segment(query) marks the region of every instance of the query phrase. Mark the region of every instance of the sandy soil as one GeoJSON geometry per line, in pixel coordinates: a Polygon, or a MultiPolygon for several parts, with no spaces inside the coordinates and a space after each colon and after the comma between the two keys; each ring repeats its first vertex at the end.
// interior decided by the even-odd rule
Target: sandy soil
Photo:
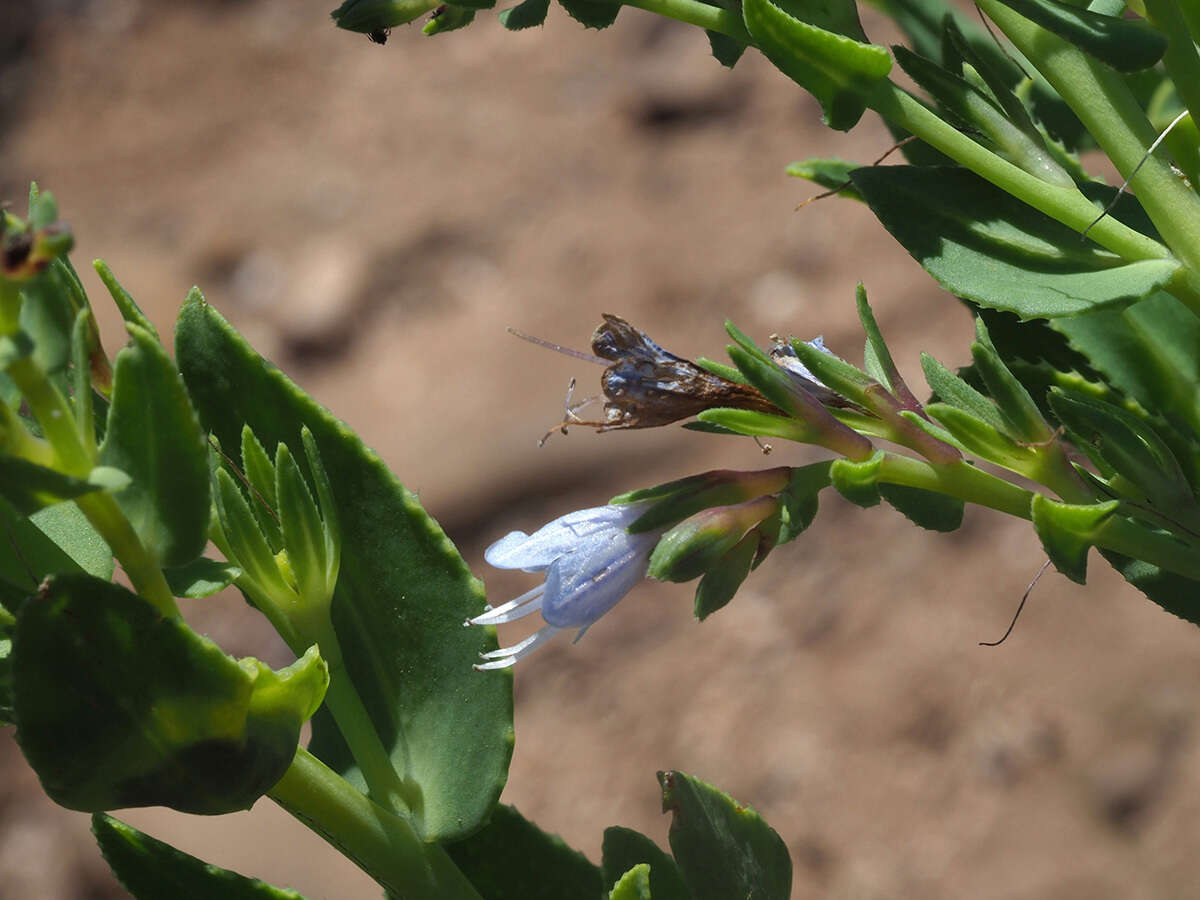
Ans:
{"type": "MultiPolygon", "coordinates": [[[[601,312],[622,313],[680,355],[721,355],[726,316],[762,341],[772,332],[821,333],[842,355],[857,356],[862,339],[853,315],[853,285],[863,279],[902,368],[919,384],[918,351],[928,349],[949,365],[964,363],[971,324],[855,203],[830,200],[793,212],[810,190],[782,175],[786,162],[819,154],[873,160],[890,142],[872,121],[845,136],[822,130],[815,104],[760,59],[747,58],[730,74],[709,58],[703,35],[627,9],[609,32],[587,33],[555,8],[545,29],[509,35],[486,14],[469,30],[433,40],[399,29],[385,48],[332,28],[323,5],[277,1],[159,4],[126,0],[64,1],[24,31],[14,15],[0,43],[26,52],[1,74],[0,197],[20,202],[30,177],[56,193],[78,236],[77,265],[102,255],[163,330],[193,282],[260,348],[377,449],[444,527],[499,600],[527,587],[522,578],[484,573],[481,548],[500,535],[628,490],[711,468],[765,465],[753,442],[662,430],[534,440],[558,419],[568,377],[590,386],[600,370],[508,337],[506,325],[584,348],[601,312]]],[[[862,511],[829,497],[810,533],[773,555],[724,612],[694,624],[689,587],[645,584],[574,646],[564,642],[537,654],[517,670],[517,747],[505,799],[595,858],[605,825],[636,826],[666,843],[653,773],[675,767],[707,779],[760,810],[788,842],[796,867],[794,897],[1165,898],[1191,895],[1200,872],[1190,832],[1200,810],[1195,711],[1200,700],[1200,635],[1146,601],[1095,562],[1088,589],[1047,574],[1009,643],[991,650],[976,643],[999,635],[1043,558],[1029,528],[976,510],[953,536],[923,534],[889,509],[862,511]]],[[[378,897],[372,882],[266,802],[251,813],[212,821],[155,810],[130,813],[131,821],[213,862],[324,898],[378,897]]],[[[122,897],[87,840],[87,818],[52,806],[5,735],[0,812],[0,897],[122,897]]],[[[193,606],[191,617],[233,652],[284,661],[287,653],[235,597],[193,606]]],[[[111,348],[122,340],[97,279],[84,271],[111,348]]],[[[816,454],[779,446],[767,465],[810,461],[816,454]]],[[[868,33],[884,41],[887,28],[868,15],[868,33]]]]}

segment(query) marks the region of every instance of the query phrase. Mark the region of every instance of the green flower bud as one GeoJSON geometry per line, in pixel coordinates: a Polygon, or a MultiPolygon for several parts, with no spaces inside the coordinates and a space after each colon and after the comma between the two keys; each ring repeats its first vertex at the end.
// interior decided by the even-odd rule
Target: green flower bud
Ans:
{"type": "MultiPolygon", "coordinates": [[[[770,495],[734,505],[704,510],[681,523],[665,533],[651,555],[648,575],[663,581],[684,582],[703,575],[713,567],[752,530],[774,518],[776,534],[781,502],[778,496],[770,495]]],[[[774,538],[766,533],[767,549],[773,546],[774,538]]]]}

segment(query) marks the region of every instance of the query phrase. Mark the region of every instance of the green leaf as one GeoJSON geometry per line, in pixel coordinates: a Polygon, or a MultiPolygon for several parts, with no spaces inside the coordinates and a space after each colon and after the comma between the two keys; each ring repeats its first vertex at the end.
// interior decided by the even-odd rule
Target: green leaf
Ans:
{"type": "Polygon", "coordinates": [[[879,492],[884,499],[916,525],[929,530],[939,532],[952,532],[961,527],[964,513],[964,503],[957,498],[913,487],[885,483],[878,486],[879,492]]]}
{"type": "Polygon", "coordinates": [[[22,304],[20,314],[21,330],[33,340],[33,360],[49,375],[54,376],[64,374],[71,360],[72,334],[76,315],[81,303],[81,288],[77,288],[77,280],[65,259],[56,259],[49,267],[22,287],[22,304]]]}
{"type": "Polygon", "coordinates": [[[970,452],[997,465],[1019,472],[1025,472],[1029,466],[1036,462],[1036,452],[1020,444],[1002,430],[956,407],[941,403],[931,403],[926,406],[926,412],[970,452]]]}
{"type": "MultiPolygon", "coordinates": [[[[225,447],[237,446],[243,425],[248,423],[265,446],[295,445],[307,426],[335,491],[335,511],[342,535],[342,564],[330,612],[350,677],[400,775],[420,788],[424,806],[413,815],[413,824],[426,840],[448,840],[473,832],[494,806],[505,778],[512,747],[511,673],[497,671],[477,672],[470,668],[480,652],[498,646],[491,629],[463,629],[461,622],[482,610],[483,592],[446,536],[384,465],[353,433],[252,350],[197,293],[182,309],[176,336],[178,360],[191,395],[204,423],[225,447]]],[[[326,763],[361,785],[360,778],[331,719],[322,711],[314,720],[312,750],[326,763]]]]}
{"type": "Polygon", "coordinates": [[[15,716],[14,711],[11,657],[12,648],[11,633],[12,627],[6,624],[0,631],[3,635],[0,639],[0,725],[10,725],[14,723],[15,716]]]}
{"type": "Polygon", "coordinates": [[[157,331],[153,324],[140,308],[128,291],[121,285],[108,265],[105,261],[98,259],[93,262],[93,267],[108,291],[126,323],[136,325],[153,336],[156,340],[161,341],[157,331]]]}
{"type": "Polygon", "coordinates": [[[842,198],[856,200],[861,202],[863,198],[854,186],[850,178],[850,173],[860,167],[860,163],[834,158],[811,158],[790,163],[786,168],[785,174],[810,181],[819,186],[835,192],[842,198]]]}
{"type": "Polygon", "coordinates": [[[1050,393],[1049,403],[1055,414],[1067,429],[1075,445],[1090,455],[1095,454],[1113,470],[1126,478],[1144,492],[1155,507],[1170,513],[1185,512],[1195,516],[1196,501],[1190,485],[1172,451],[1147,422],[1114,405],[1078,395],[1069,395],[1057,389],[1050,393]]]}
{"type": "Polygon", "coordinates": [[[890,166],[857,169],[852,179],[886,229],[947,290],[989,308],[1010,311],[1023,318],[1072,316],[1136,302],[1162,287],[1178,269],[1177,261],[1164,259],[1124,263],[1115,255],[1080,241],[1078,234],[964,169],[890,166]]]}
{"type": "Polygon", "coordinates": [[[97,813],[92,817],[92,829],[105,860],[126,890],[137,900],[161,900],[166,897],[203,899],[216,898],[223,900],[305,900],[295,890],[278,888],[256,879],[247,877],[213,866],[143,833],[129,825],[105,814],[97,813]]]}
{"type": "Polygon", "coordinates": [[[1068,339],[1071,349],[1079,353],[1114,386],[1136,400],[1144,407],[1186,424],[1196,436],[1200,437],[1200,355],[1195,351],[1200,345],[1200,319],[1172,296],[1159,292],[1123,311],[1104,311],[1072,319],[1051,320],[1050,326],[1068,339]]]}
{"type": "Polygon", "coordinates": [[[525,0],[521,3],[501,12],[498,17],[500,22],[505,28],[515,31],[543,25],[548,12],[550,0],[525,0]]]}
{"type": "Polygon", "coordinates": [[[743,435],[773,437],[805,443],[810,442],[816,433],[804,423],[790,417],[765,413],[749,410],[719,408],[704,410],[696,415],[699,422],[706,425],[717,425],[731,432],[743,435]]]}
{"type": "Polygon", "coordinates": [[[731,900],[735,898],[753,898],[757,900],[788,900],[791,891],[792,869],[786,845],[777,833],[750,807],[740,804],[715,788],[684,773],[668,771],[657,773],[663,792],[663,810],[673,812],[669,837],[675,860],[695,900],[731,900]]]}
{"type": "Polygon", "coordinates": [[[651,892],[650,869],[647,864],[639,864],[623,875],[614,886],[609,895],[609,900],[651,900],[651,892]]]}
{"type": "Polygon", "coordinates": [[[213,595],[229,586],[243,572],[239,567],[227,562],[201,557],[181,567],[165,569],[164,575],[174,596],[198,599],[213,595]]]}
{"type": "Polygon", "coordinates": [[[989,393],[996,402],[998,412],[1007,425],[1006,433],[1021,442],[1030,443],[1046,442],[1053,438],[1053,430],[1045,420],[1029,392],[1007,367],[992,344],[983,318],[976,318],[976,341],[970,346],[976,370],[986,385],[989,393]]]}
{"type": "Polygon", "coordinates": [[[776,542],[782,544],[794,539],[810,525],[818,510],[819,492],[831,484],[830,470],[833,461],[824,461],[795,469],[788,486],[781,494],[782,506],[782,519],[780,533],[776,542]]]}
{"type": "Polygon", "coordinates": [[[136,325],[127,325],[132,342],[118,354],[115,365],[112,404],[108,415],[106,436],[98,454],[101,464],[121,469],[133,478],[133,483],[114,497],[148,551],[167,566],[181,566],[198,557],[206,546],[211,504],[207,446],[181,378],[163,348],[153,335],[136,325]]]}
{"type": "Polygon", "coordinates": [[[43,508],[99,489],[99,485],[67,475],[56,470],[41,466],[20,457],[0,455],[0,494],[25,515],[43,508]]]}
{"type": "Polygon", "coordinates": [[[728,68],[733,68],[744,52],[747,45],[742,42],[722,33],[706,29],[706,34],[708,38],[712,55],[720,64],[728,68]]]}
{"type": "Polygon", "coordinates": [[[604,2],[606,0],[559,0],[560,5],[565,9],[570,16],[588,28],[601,29],[609,27],[615,20],[621,8],[619,3],[604,2]]]}
{"type": "Polygon", "coordinates": [[[465,840],[444,847],[452,859],[486,900],[554,900],[600,898],[604,885],[601,871],[582,854],[571,848],[557,836],[543,831],[510,806],[499,805],[484,828],[465,840]]]}
{"type": "Polygon", "coordinates": [[[275,466],[250,428],[246,426],[242,429],[241,442],[242,473],[248,483],[249,506],[271,550],[277,553],[284,545],[279,521],[275,466]]]}
{"type": "Polygon", "coordinates": [[[707,568],[699,582],[694,597],[694,616],[701,621],[728,604],[748,575],[760,553],[763,537],[753,530],[707,568]]]}
{"type": "Polygon", "coordinates": [[[693,900],[674,860],[651,839],[632,829],[615,826],[605,829],[602,847],[602,867],[605,883],[611,891],[624,873],[641,864],[647,864],[649,868],[649,884],[652,897],[656,900],[693,900]]]}
{"type": "Polygon", "coordinates": [[[411,22],[429,11],[429,5],[423,0],[345,0],[331,15],[338,28],[363,33],[382,31],[411,22]]]}
{"type": "Polygon", "coordinates": [[[1040,494],[1034,494],[1031,507],[1033,525],[1045,551],[1057,569],[1073,581],[1083,585],[1086,581],[1086,565],[1088,550],[1094,545],[1096,533],[1121,504],[1116,500],[1087,505],[1060,503],[1040,494]]]}
{"type": "Polygon", "coordinates": [[[845,132],[855,125],[865,109],[869,91],[890,72],[892,63],[890,55],[884,47],[867,43],[854,3],[849,0],[833,0],[823,3],[805,3],[800,0],[743,0],[743,15],[747,29],[764,55],[786,75],[814,96],[822,106],[826,125],[845,132]]]}
{"type": "Polygon", "coordinates": [[[1200,625],[1200,604],[1196,601],[1200,594],[1200,582],[1172,573],[1146,562],[1129,558],[1108,550],[1100,550],[1101,555],[1131,584],[1166,611],[1193,624],[1200,625]]]}
{"type": "Polygon", "coordinates": [[[330,587],[325,580],[327,568],[325,533],[320,513],[296,462],[285,444],[279,444],[276,460],[277,493],[282,534],[289,562],[301,596],[316,598],[326,596],[330,587]]]}
{"type": "Polygon", "coordinates": [[[215,814],[247,808],[279,779],[294,758],[301,726],[319,705],[328,681],[327,669],[314,648],[294,665],[275,673],[257,660],[235,660],[206,638],[191,631],[182,620],[162,617],[149,603],[122,587],[81,575],[59,575],[45,581],[37,596],[22,606],[14,636],[13,669],[16,720],[21,748],[51,799],[67,808],[94,811],[132,806],[163,805],[194,813],[215,814]]]}
{"type": "Polygon", "coordinates": [[[848,500],[867,509],[880,503],[878,475],[885,456],[884,451],[878,450],[868,459],[858,462],[843,458],[833,461],[830,467],[830,477],[833,487],[848,500]]]}
{"type": "Polygon", "coordinates": [[[430,18],[422,28],[422,32],[427,36],[446,33],[463,28],[472,22],[476,14],[476,10],[462,5],[446,3],[439,6],[432,11],[430,18]]]}
{"type": "Polygon", "coordinates": [[[46,568],[41,575],[50,574],[54,572],[80,570],[103,580],[111,579],[114,569],[114,561],[110,548],[74,503],[62,503],[40,510],[29,516],[29,521],[64,552],[73,564],[62,568],[46,568]]]}
{"type": "Polygon", "coordinates": [[[936,399],[946,403],[989,425],[996,430],[1003,430],[1006,426],[998,410],[993,402],[951,371],[930,355],[923,353],[921,359],[922,368],[927,382],[936,399]]]}
{"type": "Polygon", "coordinates": [[[1121,72],[1134,72],[1154,66],[1162,57],[1168,46],[1167,37],[1143,19],[1127,19],[1117,16],[1107,16],[1054,0],[1001,0],[1006,6],[1121,72]]]}

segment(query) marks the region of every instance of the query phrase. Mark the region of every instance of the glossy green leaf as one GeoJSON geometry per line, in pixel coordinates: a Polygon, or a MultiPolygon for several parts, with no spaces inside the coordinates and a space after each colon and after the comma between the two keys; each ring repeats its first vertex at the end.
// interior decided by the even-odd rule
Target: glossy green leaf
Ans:
{"type": "Polygon", "coordinates": [[[56,470],[41,466],[22,458],[0,454],[0,494],[25,515],[48,506],[86,494],[99,489],[99,485],[64,474],[56,470]]]}
{"type": "Polygon", "coordinates": [[[663,811],[673,813],[669,836],[673,853],[682,875],[695,900],[731,900],[735,898],[753,898],[757,900],[789,900],[793,871],[786,845],[777,833],[751,808],[737,802],[714,787],[680,772],[660,772],[658,776],[663,792],[663,811]]]}
{"type": "Polygon", "coordinates": [[[609,27],[615,20],[621,8],[619,3],[606,2],[606,0],[559,0],[560,4],[571,17],[588,28],[601,29],[609,27]]]}
{"type": "Polygon", "coordinates": [[[505,28],[515,31],[542,25],[548,13],[550,0],[525,0],[518,5],[502,11],[498,17],[500,22],[505,28]]]}
{"type": "Polygon", "coordinates": [[[292,666],[275,673],[257,660],[234,660],[179,619],[164,618],[144,600],[122,587],[81,575],[62,575],[46,580],[36,596],[22,607],[14,636],[13,677],[19,743],[49,797],[68,808],[93,811],[132,806],[164,805],[188,812],[215,814],[247,808],[279,779],[294,758],[301,726],[321,702],[329,675],[315,649],[292,666]]]}
{"type": "Polygon", "coordinates": [[[1088,550],[1095,542],[1096,533],[1106,520],[1115,513],[1120,504],[1116,500],[1088,505],[1060,503],[1040,494],[1035,494],[1031,506],[1033,524],[1044,549],[1057,569],[1076,583],[1084,584],[1086,580],[1086,566],[1088,550]]]}
{"type": "MultiPolygon", "coordinates": [[[[248,423],[265,446],[300,446],[302,427],[309,428],[331,483],[342,537],[341,572],[332,603],[332,617],[350,678],[401,776],[420,787],[424,806],[412,819],[426,840],[448,840],[474,831],[493,808],[505,778],[512,747],[511,674],[473,671],[479,652],[498,646],[490,629],[464,629],[461,622],[483,609],[482,590],[442,531],[374,454],[357,437],[262,358],[197,294],[192,296],[181,313],[176,337],[179,366],[202,419],[225,447],[237,446],[243,425],[248,423]]],[[[334,769],[362,782],[332,721],[323,711],[314,720],[312,750],[334,769]]]]}
{"type": "Polygon", "coordinates": [[[639,864],[623,875],[613,887],[609,895],[609,900],[651,900],[651,892],[650,869],[647,864],[639,864]]]}
{"type": "Polygon", "coordinates": [[[1070,316],[1133,303],[1161,288],[1178,269],[1177,261],[1163,259],[1127,263],[1094,245],[1081,242],[1078,234],[962,168],[876,167],[857,169],[853,174],[854,182],[883,225],[945,289],[988,308],[1011,311],[1023,319],[1070,316]]]}
{"type": "Polygon", "coordinates": [[[104,858],[120,882],[136,900],[163,900],[168,897],[186,900],[299,900],[305,899],[294,890],[278,888],[254,878],[249,878],[204,862],[146,834],[113,817],[98,813],[92,817],[92,829],[104,858]]]}
{"type": "Polygon", "coordinates": [[[649,884],[651,895],[655,900],[692,900],[691,895],[672,857],[660,848],[653,840],[632,829],[614,826],[605,829],[602,847],[602,867],[605,885],[611,890],[623,875],[639,864],[649,865],[649,884]]]}
{"type": "Polygon", "coordinates": [[[134,481],[114,497],[145,547],[166,566],[180,566],[198,557],[206,546],[211,504],[207,445],[181,379],[165,350],[153,335],[136,325],[127,325],[132,342],[118,354],[115,365],[113,394],[104,441],[100,448],[100,463],[126,472],[134,481]]]}
{"type": "Polygon", "coordinates": [[[447,845],[445,849],[453,861],[486,900],[555,900],[600,898],[603,894],[604,884],[600,869],[556,836],[543,831],[510,806],[499,805],[484,828],[465,840],[447,845]]]}
{"type": "Polygon", "coordinates": [[[885,48],[867,43],[853,0],[831,0],[825,3],[805,3],[800,0],[743,0],[743,14],[746,27],[765,56],[786,75],[814,96],[822,106],[825,123],[838,130],[848,130],[856,124],[866,107],[866,99],[871,89],[890,72],[892,59],[885,48]]]}
{"type": "Polygon", "coordinates": [[[1133,72],[1151,67],[1161,59],[1167,48],[1167,37],[1143,19],[1127,19],[1120,16],[1108,16],[1055,0],[1000,0],[1008,7],[1121,72],[1133,72]]]}
{"type": "Polygon", "coordinates": [[[964,501],[942,494],[902,485],[888,484],[879,484],[879,492],[886,501],[919,527],[938,532],[952,532],[961,527],[964,513],[964,501]]]}
{"type": "Polygon", "coordinates": [[[877,505],[880,501],[878,475],[885,455],[883,450],[877,450],[868,460],[857,462],[844,458],[833,461],[830,468],[830,477],[832,485],[843,497],[860,506],[867,508],[877,505]]]}
{"type": "Polygon", "coordinates": [[[204,557],[201,557],[181,567],[164,569],[164,575],[174,596],[198,599],[210,596],[230,586],[237,577],[242,574],[242,570],[233,564],[204,557]]]}

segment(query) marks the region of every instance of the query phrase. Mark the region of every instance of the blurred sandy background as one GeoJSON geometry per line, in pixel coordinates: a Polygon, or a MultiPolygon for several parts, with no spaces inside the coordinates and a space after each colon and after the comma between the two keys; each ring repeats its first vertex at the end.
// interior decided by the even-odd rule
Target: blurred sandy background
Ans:
{"type": "MultiPolygon", "coordinates": [[[[627,8],[610,31],[589,34],[554,7],[545,29],[506,34],[487,12],[469,30],[434,39],[400,28],[384,48],[333,28],[325,3],[4,0],[0,24],[0,197],[21,209],[29,178],[55,193],[79,240],[75,258],[116,350],[122,333],[88,261],[102,255],[163,331],[193,283],[265,353],[377,449],[450,534],[499,602],[532,585],[530,577],[485,574],[481,549],[499,536],[625,491],[714,467],[746,468],[811,461],[816,455],[782,445],[765,461],[753,442],[664,430],[535,439],[558,419],[568,378],[592,392],[600,370],[510,338],[506,325],[584,349],[602,311],[622,314],[680,355],[721,357],[726,316],[762,342],[773,332],[820,334],[843,356],[862,352],[851,295],[863,279],[901,366],[918,385],[920,349],[954,366],[965,362],[971,324],[856,203],[830,200],[793,212],[811,190],[782,174],[788,161],[821,154],[871,161],[891,143],[872,120],[845,136],[822,130],[815,103],[759,59],[748,55],[731,74],[711,60],[703,34],[627,8]]],[[[1094,564],[1087,590],[1048,573],[1007,645],[991,650],[976,643],[999,636],[1043,558],[1027,526],[974,510],[954,536],[923,534],[888,508],[861,511],[827,495],[814,528],[767,560],[728,608],[700,626],[691,619],[691,586],[643,585],[574,647],[563,640],[520,664],[516,675],[517,747],[505,800],[596,859],[605,825],[636,826],[666,844],[654,771],[675,767],[707,779],[760,811],[787,840],[795,865],[794,897],[1165,898],[1197,895],[1200,766],[1196,741],[1200,637],[1094,564]]],[[[323,898],[376,898],[375,885],[266,801],[247,815],[203,820],[158,810],[130,812],[130,821],[215,863],[323,898]]],[[[86,817],[50,805],[5,733],[0,798],[0,897],[103,898],[122,896],[88,841],[86,817]]],[[[286,661],[286,652],[235,597],[192,606],[191,618],[233,652],[286,661]]],[[[888,41],[886,24],[867,16],[868,33],[888,41]]]]}

